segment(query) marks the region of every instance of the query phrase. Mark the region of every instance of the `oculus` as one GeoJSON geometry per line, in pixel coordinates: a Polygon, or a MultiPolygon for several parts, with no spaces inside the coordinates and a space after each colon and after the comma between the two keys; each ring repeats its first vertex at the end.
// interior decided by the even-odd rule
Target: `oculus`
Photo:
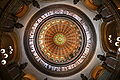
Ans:
{"type": "Polygon", "coordinates": [[[80,47],[82,46],[82,40],[83,42],[82,38],[83,38],[80,28],[79,30],[79,26],[70,20],[66,18],[58,17],[59,18],[55,18],[57,17],[50,19],[45,22],[41,27],[41,29],[39,29],[38,36],[38,37],[37,41],[39,46],[37,47],[41,47],[38,49],[42,51],[40,53],[44,54],[43,55],[48,61],[53,62],[56,64],[60,64],[71,61],[74,57],[79,54],[80,47]]]}

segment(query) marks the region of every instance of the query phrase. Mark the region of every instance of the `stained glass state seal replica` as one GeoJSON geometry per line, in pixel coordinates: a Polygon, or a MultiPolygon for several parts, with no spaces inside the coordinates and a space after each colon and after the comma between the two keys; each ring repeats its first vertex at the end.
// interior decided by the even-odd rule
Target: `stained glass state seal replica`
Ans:
{"type": "Polygon", "coordinates": [[[27,57],[36,69],[37,69],[41,72],[51,76],[62,77],[72,75],[80,71],[85,68],[92,58],[94,54],[96,45],[96,35],[94,27],[92,23],[88,17],[80,10],[76,8],[69,5],[63,4],[55,4],[43,8],[41,9],[36,13],[33,16],[30,20],[25,30],[24,37],[24,45],[27,57]]]}

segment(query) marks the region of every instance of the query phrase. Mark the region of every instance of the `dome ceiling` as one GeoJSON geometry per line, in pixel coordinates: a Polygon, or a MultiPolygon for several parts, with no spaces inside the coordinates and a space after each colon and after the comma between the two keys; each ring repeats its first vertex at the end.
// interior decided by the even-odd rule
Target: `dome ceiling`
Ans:
{"type": "Polygon", "coordinates": [[[66,76],[74,74],[79,71],[85,68],[85,67],[89,62],[94,54],[96,43],[96,34],[93,26],[90,20],[83,12],[76,8],[69,5],[61,4],[55,4],[46,7],[40,10],[32,17],[27,26],[25,31],[24,38],[24,44],[27,56],[32,63],[37,69],[46,74],[53,76],[66,76]]]}

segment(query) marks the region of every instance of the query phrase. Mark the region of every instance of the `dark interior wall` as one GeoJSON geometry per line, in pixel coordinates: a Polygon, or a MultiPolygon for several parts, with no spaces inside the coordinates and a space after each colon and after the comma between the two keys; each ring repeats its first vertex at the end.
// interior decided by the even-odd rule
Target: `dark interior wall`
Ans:
{"type": "Polygon", "coordinates": [[[116,7],[120,8],[120,0],[113,0],[113,2],[118,6],[116,7]]]}
{"type": "Polygon", "coordinates": [[[2,12],[5,8],[9,2],[11,0],[0,0],[0,16],[2,12]]]}
{"type": "Polygon", "coordinates": [[[6,6],[10,0],[0,0],[0,8],[3,9],[4,9],[5,5],[6,6]]]}

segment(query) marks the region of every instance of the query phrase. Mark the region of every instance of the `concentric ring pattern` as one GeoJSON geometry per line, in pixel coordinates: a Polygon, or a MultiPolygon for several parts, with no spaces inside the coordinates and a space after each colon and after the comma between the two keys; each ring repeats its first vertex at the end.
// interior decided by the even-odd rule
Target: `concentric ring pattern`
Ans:
{"type": "Polygon", "coordinates": [[[24,36],[24,44],[26,53],[28,58],[35,68],[39,70],[39,71],[51,76],[55,76],[59,77],[68,76],[72,75],[80,71],[85,68],[92,58],[92,57],[94,54],[95,49],[96,45],[96,35],[94,27],[92,23],[88,17],[79,9],[70,5],[64,4],[52,4],[54,5],[50,5],[41,9],[36,13],[34,15],[30,20],[26,28],[24,36]]]}
{"type": "Polygon", "coordinates": [[[39,45],[42,50],[43,54],[46,58],[47,59],[52,62],[60,63],[61,62],[67,62],[73,58],[75,57],[79,50],[81,46],[82,41],[82,37],[80,32],[81,32],[79,28],[77,27],[79,26],[70,20],[65,18],[54,18],[56,19],[51,19],[46,22],[42,25],[42,29],[38,30],[40,31],[39,36],[39,45]]]}

